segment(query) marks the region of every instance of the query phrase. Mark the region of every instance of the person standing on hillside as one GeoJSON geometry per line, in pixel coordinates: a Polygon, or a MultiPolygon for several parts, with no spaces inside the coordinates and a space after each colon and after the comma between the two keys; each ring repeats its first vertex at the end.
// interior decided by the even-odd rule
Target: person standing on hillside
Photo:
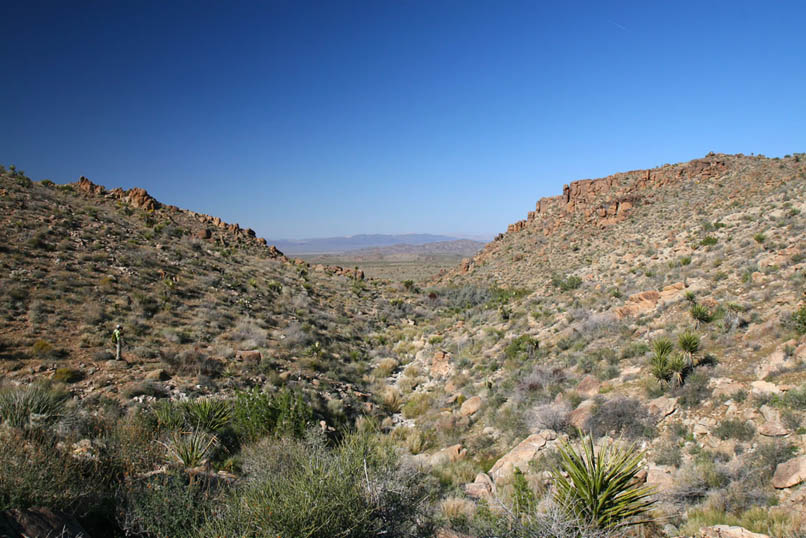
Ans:
{"type": "Polygon", "coordinates": [[[113,335],[116,345],[116,360],[121,360],[122,333],[122,326],[119,324],[117,324],[115,330],[113,331],[113,335]]]}

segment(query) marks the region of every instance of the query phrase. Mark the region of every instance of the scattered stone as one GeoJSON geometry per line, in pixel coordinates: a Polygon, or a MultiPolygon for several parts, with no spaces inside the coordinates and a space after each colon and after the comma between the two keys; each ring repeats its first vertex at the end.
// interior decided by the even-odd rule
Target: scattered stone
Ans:
{"type": "Polygon", "coordinates": [[[449,353],[440,350],[435,352],[431,360],[430,372],[433,377],[445,377],[451,375],[453,372],[453,367],[450,361],[450,357],[449,353]]]}
{"type": "Polygon", "coordinates": [[[238,360],[245,361],[249,363],[258,364],[262,359],[262,355],[260,351],[254,350],[240,350],[236,351],[235,358],[238,360]]]}
{"type": "Polygon", "coordinates": [[[779,387],[775,384],[770,382],[758,380],[751,383],[751,392],[754,394],[778,394],[780,391],[779,387]]]}
{"type": "Polygon", "coordinates": [[[650,464],[649,465],[646,472],[646,484],[656,488],[656,490],[660,492],[665,491],[673,485],[674,481],[672,473],[674,468],[670,466],[650,464]]]}

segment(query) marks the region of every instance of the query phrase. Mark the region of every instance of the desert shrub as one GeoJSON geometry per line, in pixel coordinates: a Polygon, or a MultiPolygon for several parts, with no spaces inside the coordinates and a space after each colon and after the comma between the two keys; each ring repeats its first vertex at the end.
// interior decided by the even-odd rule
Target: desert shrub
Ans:
{"type": "Polygon", "coordinates": [[[77,369],[69,368],[58,368],[54,373],[52,378],[54,382],[69,383],[74,383],[79,381],[83,379],[84,375],[82,371],[77,369]]]}
{"type": "Polygon", "coordinates": [[[636,477],[641,468],[643,453],[634,445],[629,446],[610,443],[595,449],[592,435],[581,438],[580,448],[576,449],[568,443],[562,443],[557,447],[562,459],[561,467],[552,472],[555,489],[555,502],[566,510],[573,518],[589,524],[595,528],[614,530],[642,523],[654,502],[650,499],[654,489],[639,484],[636,477]]]}
{"type": "Polygon", "coordinates": [[[802,410],[806,410],[806,384],[800,387],[786,392],[782,399],[783,404],[789,407],[802,410]]]}
{"type": "Polygon", "coordinates": [[[185,425],[186,419],[185,406],[177,402],[166,400],[155,403],[150,410],[159,429],[174,431],[185,425]]]}
{"type": "Polygon", "coordinates": [[[790,315],[788,322],[786,324],[796,331],[800,335],[806,334],[806,305],[804,305],[790,315]]]}
{"type": "Polygon", "coordinates": [[[539,343],[536,339],[529,335],[522,335],[510,341],[510,342],[505,349],[505,354],[508,359],[531,359],[538,351],[539,347],[539,343]]]}
{"type": "Polygon", "coordinates": [[[416,393],[411,395],[402,408],[403,415],[407,418],[414,418],[423,414],[430,408],[433,402],[433,398],[430,394],[424,393],[416,393]]]}
{"type": "Polygon", "coordinates": [[[701,508],[690,510],[687,515],[687,522],[680,530],[680,534],[687,536],[695,536],[702,527],[721,525],[740,526],[751,532],[772,536],[801,536],[797,521],[794,521],[791,515],[783,512],[772,512],[766,507],[755,507],[738,514],[728,513],[722,510],[710,508],[701,508]]]}
{"type": "Polygon", "coordinates": [[[716,436],[723,440],[728,439],[735,439],[743,441],[749,441],[755,436],[755,429],[752,424],[746,421],[734,419],[725,419],[719,423],[719,425],[712,431],[716,436]]]}
{"type": "Polygon", "coordinates": [[[163,398],[168,396],[168,393],[164,386],[156,382],[150,381],[144,381],[131,384],[122,391],[122,394],[125,398],[130,399],[139,396],[149,396],[157,398],[163,398]]]}
{"type": "Polygon", "coordinates": [[[638,400],[630,398],[614,398],[596,406],[586,426],[594,437],[598,437],[609,434],[623,435],[629,438],[653,438],[656,434],[656,429],[654,425],[654,419],[648,411],[638,400]]]}
{"type": "Polygon", "coordinates": [[[112,360],[115,359],[115,354],[109,351],[98,351],[93,354],[93,360],[101,362],[102,361],[112,360]]]}
{"type": "Polygon", "coordinates": [[[573,275],[568,276],[564,278],[558,275],[553,275],[551,281],[552,285],[562,291],[568,291],[577,289],[582,285],[582,280],[580,277],[573,275]]]}
{"type": "Polygon", "coordinates": [[[680,446],[676,441],[668,440],[658,446],[655,451],[654,458],[655,463],[659,465],[667,465],[677,467],[679,467],[682,461],[682,455],[680,446]]]}
{"type": "Polygon", "coordinates": [[[708,384],[708,377],[704,372],[696,371],[686,378],[686,382],[683,386],[679,387],[675,390],[674,394],[678,399],[678,403],[682,406],[688,408],[698,405],[711,396],[712,391],[708,384]]]}
{"type": "Polygon", "coordinates": [[[488,303],[493,300],[494,296],[493,292],[488,288],[477,287],[470,285],[465,286],[444,288],[439,290],[427,290],[431,293],[435,293],[442,305],[450,309],[459,311],[469,309],[482,304],[488,303]]]}
{"type": "Polygon", "coordinates": [[[55,359],[64,357],[65,353],[63,350],[55,348],[51,343],[42,339],[40,339],[35,341],[31,348],[31,352],[32,356],[38,359],[55,359]]]}
{"type": "Polygon", "coordinates": [[[301,437],[313,421],[313,413],[311,407],[305,401],[300,394],[285,390],[280,391],[276,396],[256,389],[249,391],[238,392],[233,405],[232,416],[232,424],[239,437],[246,442],[251,442],[269,434],[301,437]]]}
{"type": "Polygon", "coordinates": [[[223,369],[223,365],[218,361],[209,357],[197,349],[188,349],[177,354],[170,351],[160,350],[160,356],[161,360],[172,373],[182,375],[202,375],[210,377],[219,377],[223,369]]]}
{"type": "Polygon", "coordinates": [[[559,432],[564,432],[570,430],[570,425],[568,421],[570,411],[570,407],[566,404],[547,404],[538,406],[531,411],[529,419],[531,424],[532,423],[539,428],[553,430],[559,432]]]}
{"type": "Polygon", "coordinates": [[[53,423],[60,417],[68,394],[54,390],[47,386],[39,384],[15,387],[5,387],[0,390],[0,422],[15,428],[27,428],[39,425],[48,425],[53,423]]]}
{"type": "Polygon", "coordinates": [[[164,474],[157,474],[146,478],[136,479],[130,482],[121,494],[122,513],[119,517],[120,526],[127,536],[188,537],[193,536],[194,529],[201,525],[210,514],[213,508],[209,483],[202,479],[189,480],[187,474],[175,472],[164,474]]]}
{"type": "Polygon", "coordinates": [[[108,452],[100,452],[96,458],[76,458],[62,448],[59,440],[46,432],[25,436],[18,430],[0,429],[0,466],[3,470],[0,480],[0,511],[15,508],[23,509],[33,506],[52,506],[78,517],[90,516],[96,519],[103,518],[111,521],[116,484],[120,481],[120,470],[108,452]]]}
{"type": "Polygon", "coordinates": [[[368,434],[351,434],[333,449],[327,449],[323,437],[311,434],[303,440],[281,439],[266,439],[244,450],[243,465],[247,478],[241,487],[234,490],[218,516],[208,519],[196,536],[250,536],[255,528],[263,534],[312,538],[338,536],[365,537],[376,536],[382,532],[391,536],[428,535],[430,519],[424,511],[431,482],[416,469],[399,466],[392,448],[381,444],[368,434]]]}

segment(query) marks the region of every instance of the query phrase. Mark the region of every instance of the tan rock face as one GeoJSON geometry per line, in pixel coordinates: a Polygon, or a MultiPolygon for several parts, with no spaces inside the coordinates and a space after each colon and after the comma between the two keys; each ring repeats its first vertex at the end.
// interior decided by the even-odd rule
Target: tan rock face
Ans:
{"type": "Polygon", "coordinates": [[[450,355],[444,351],[436,351],[431,359],[430,372],[433,377],[447,377],[453,373],[453,366],[450,361],[450,355]]]}
{"type": "Polygon", "coordinates": [[[783,424],[780,414],[778,410],[764,404],[759,411],[766,421],[759,427],[758,432],[762,435],[773,437],[778,437],[788,435],[790,432],[783,424]]]}
{"type": "Polygon", "coordinates": [[[778,489],[788,488],[796,485],[806,480],[806,454],[792,459],[777,466],[772,482],[773,486],[778,489]]]}
{"type": "Polygon", "coordinates": [[[545,447],[549,441],[556,439],[556,433],[550,430],[544,430],[542,432],[530,435],[494,464],[489,473],[493,480],[497,482],[503,478],[511,476],[516,467],[522,470],[526,469],[530,461],[534,459],[539,451],[545,447]]]}
{"type": "Polygon", "coordinates": [[[671,398],[662,396],[649,401],[647,407],[650,412],[657,417],[659,421],[672,414],[677,410],[677,398],[671,398]]]}
{"type": "Polygon", "coordinates": [[[769,536],[764,534],[754,533],[742,527],[723,525],[718,525],[716,526],[700,528],[700,538],[769,538],[769,536]]]}
{"type": "Polygon", "coordinates": [[[468,417],[473,415],[478,412],[481,407],[483,402],[481,397],[477,396],[473,396],[464,402],[460,408],[460,415],[464,417],[468,417]]]}

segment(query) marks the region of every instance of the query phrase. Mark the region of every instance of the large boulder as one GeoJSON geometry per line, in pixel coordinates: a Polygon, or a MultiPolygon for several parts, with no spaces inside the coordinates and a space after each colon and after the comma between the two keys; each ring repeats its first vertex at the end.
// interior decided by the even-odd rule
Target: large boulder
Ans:
{"type": "Polygon", "coordinates": [[[430,457],[429,462],[432,466],[437,466],[462,460],[466,457],[467,450],[463,448],[461,444],[456,444],[445,448],[437,452],[430,457]]]}
{"type": "Polygon", "coordinates": [[[551,430],[543,430],[542,432],[530,435],[509,452],[498,460],[491,469],[489,474],[496,483],[502,479],[510,477],[513,474],[516,467],[523,471],[527,469],[529,462],[533,460],[541,449],[545,447],[549,441],[556,439],[556,433],[551,430]]]}
{"type": "Polygon", "coordinates": [[[39,508],[35,507],[23,510],[15,509],[0,512],[0,537],[7,538],[57,537],[62,538],[89,538],[89,535],[74,518],[60,511],[47,508],[39,508]]]}
{"type": "Polygon", "coordinates": [[[568,419],[569,424],[575,428],[580,430],[585,429],[588,421],[592,415],[595,405],[595,401],[591,399],[592,400],[586,400],[580,403],[576,409],[569,414],[568,419]]]}
{"type": "Polygon", "coordinates": [[[777,467],[772,480],[772,485],[778,489],[789,488],[799,484],[806,479],[806,455],[802,455],[780,464],[777,467]]]}

